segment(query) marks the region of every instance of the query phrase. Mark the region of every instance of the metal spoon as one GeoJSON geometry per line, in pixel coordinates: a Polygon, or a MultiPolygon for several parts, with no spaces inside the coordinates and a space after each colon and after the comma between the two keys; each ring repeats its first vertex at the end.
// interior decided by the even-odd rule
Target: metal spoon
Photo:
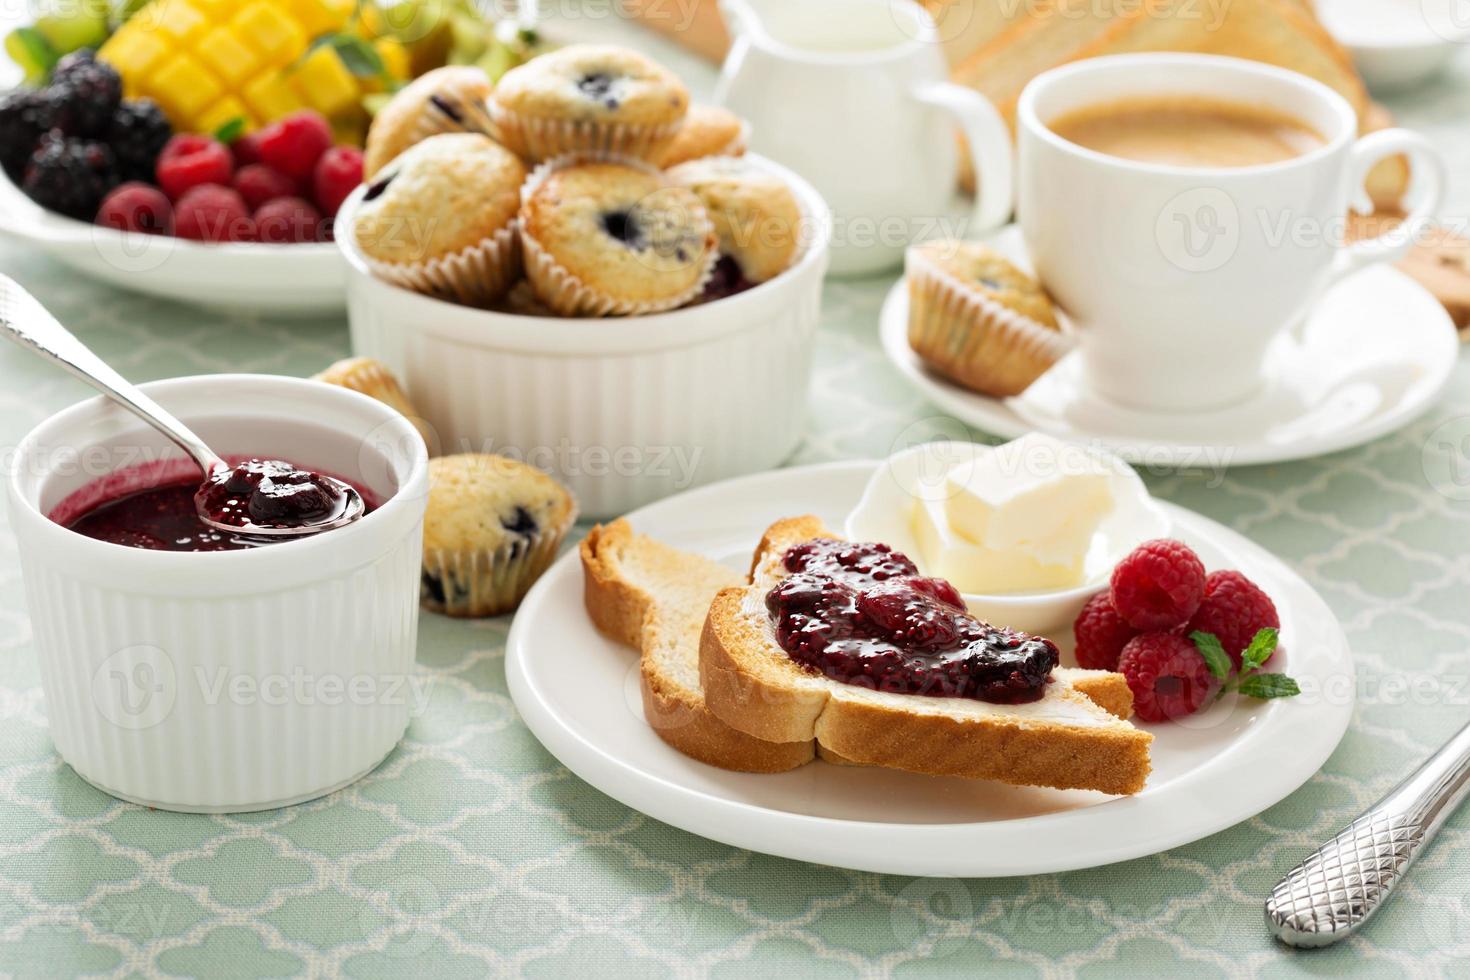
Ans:
{"type": "MultiPolygon", "coordinates": [[[[64,327],[24,288],[0,273],[0,334],[63,368],[148,423],[185,451],[199,466],[208,482],[216,474],[230,469],[230,465],[181,422],[116,372],[64,327]]],[[[342,505],[332,517],[295,526],[258,525],[250,522],[240,525],[223,523],[211,518],[195,495],[200,519],[213,529],[240,535],[281,538],[315,534],[351,523],[365,514],[365,504],[360,494],[345,482],[319,474],[322,483],[341,496],[342,505]]]]}

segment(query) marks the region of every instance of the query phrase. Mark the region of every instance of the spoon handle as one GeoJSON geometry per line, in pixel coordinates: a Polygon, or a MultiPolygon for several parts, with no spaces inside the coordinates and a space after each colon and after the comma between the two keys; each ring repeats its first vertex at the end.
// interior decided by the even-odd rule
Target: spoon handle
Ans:
{"type": "Polygon", "coordinates": [[[63,326],[28,292],[7,276],[0,274],[0,334],[46,358],[92,386],[160,431],[195,460],[207,476],[224,462],[181,422],[115,371],[63,326]]]}
{"type": "Polygon", "coordinates": [[[1314,947],[1327,945],[1354,932],[1378,910],[1455,809],[1470,795],[1470,728],[1469,724],[1392,791],[1282,879],[1264,905],[1268,930],[1291,946],[1314,947]]]}

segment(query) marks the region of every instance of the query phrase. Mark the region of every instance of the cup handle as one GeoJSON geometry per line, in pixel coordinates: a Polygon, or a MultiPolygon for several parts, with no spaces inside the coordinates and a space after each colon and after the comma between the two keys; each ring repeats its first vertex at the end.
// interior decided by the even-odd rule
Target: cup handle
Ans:
{"type": "Polygon", "coordinates": [[[1389,129],[1371,133],[1358,140],[1351,150],[1348,169],[1350,199],[1348,205],[1360,213],[1370,213],[1373,209],[1363,184],[1368,174],[1382,159],[1401,153],[1409,155],[1414,181],[1423,187],[1418,200],[1400,225],[1373,238],[1355,242],[1338,250],[1331,268],[1330,281],[1335,282],[1367,266],[1381,262],[1398,260],[1408,252],[1416,236],[1438,208],[1448,176],[1444,158],[1430,142],[1416,133],[1402,129],[1389,129]]]}
{"type": "Polygon", "coordinates": [[[1014,182],[1014,147],[1009,128],[1001,114],[987,98],[974,90],[950,82],[940,82],[917,88],[912,95],[919,102],[945,110],[956,120],[965,136],[976,172],[976,197],[971,219],[972,225],[966,237],[975,238],[1002,226],[1009,218],[1013,208],[1014,182]]]}

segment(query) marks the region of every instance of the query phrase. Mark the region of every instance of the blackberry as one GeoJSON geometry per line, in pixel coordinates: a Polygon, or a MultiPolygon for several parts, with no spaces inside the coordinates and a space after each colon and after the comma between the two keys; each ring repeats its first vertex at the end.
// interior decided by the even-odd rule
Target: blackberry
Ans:
{"type": "Polygon", "coordinates": [[[53,71],[50,88],[57,103],[57,113],[53,123],[68,135],[91,138],[100,138],[106,135],[114,113],[121,101],[122,87],[120,76],[112,66],[95,60],[95,53],[89,49],[81,49],[62,58],[53,71]]]}
{"type": "Polygon", "coordinates": [[[113,115],[107,138],[115,156],[119,175],[122,180],[138,180],[151,183],[155,180],[155,163],[161,151],[172,135],[172,127],[156,103],[147,98],[123,101],[113,115]]]}
{"type": "Polygon", "coordinates": [[[13,182],[20,183],[26,166],[42,135],[50,129],[53,115],[53,101],[47,92],[36,90],[17,90],[0,97],[0,165],[13,182]]]}
{"type": "Polygon", "coordinates": [[[43,137],[26,168],[22,184],[22,192],[42,207],[79,220],[92,222],[103,198],[118,182],[115,159],[110,148],[101,143],[67,137],[53,130],[43,137]]]}

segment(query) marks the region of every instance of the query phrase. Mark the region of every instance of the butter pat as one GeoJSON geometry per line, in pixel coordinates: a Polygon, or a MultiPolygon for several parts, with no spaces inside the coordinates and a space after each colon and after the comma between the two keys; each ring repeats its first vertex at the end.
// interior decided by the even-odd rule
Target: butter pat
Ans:
{"type": "Polygon", "coordinates": [[[934,493],[916,502],[910,523],[928,574],[948,579],[963,592],[997,594],[1053,590],[1074,587],[1083,580],[1086,557],[1099,524],[1114,509],[1112,470],[1081,448],[1042,434],[1031,434],[950,470],[934,493]]]}

